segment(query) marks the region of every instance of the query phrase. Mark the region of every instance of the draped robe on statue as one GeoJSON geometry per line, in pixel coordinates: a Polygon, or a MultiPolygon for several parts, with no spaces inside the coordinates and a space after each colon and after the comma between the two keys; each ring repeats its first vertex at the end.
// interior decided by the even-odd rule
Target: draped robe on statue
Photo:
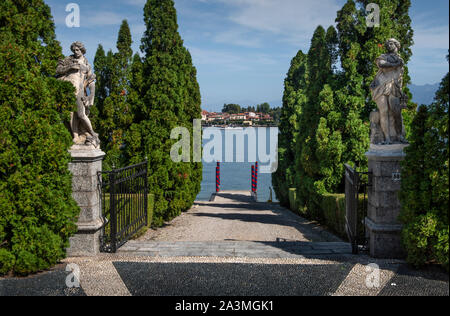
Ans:
{"type": "Polygon", "coordinates": [[[389,139],[392,142],[403,142],[405,138],[405,130],[402,115],[402,111],[406,106],[406,97],[402,92],[404,68],[401,58],[396,54],[391,53],[381,55],[376,61],[379,70],[370,88],[372,93],[373,100],[377,103],[379,112],[379,117],[381,128],[385,123],[385,130],[388,130],[389,135],[384,135],[385,141],[389,139]],[[393,67],[386,67],[382,65],[383,61],[393,64],[400,63],[401,66],[393,67]]]}

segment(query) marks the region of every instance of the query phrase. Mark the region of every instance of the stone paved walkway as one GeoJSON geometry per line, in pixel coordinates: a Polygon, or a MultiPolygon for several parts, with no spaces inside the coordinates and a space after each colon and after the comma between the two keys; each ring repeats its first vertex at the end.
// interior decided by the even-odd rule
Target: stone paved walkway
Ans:
{"type": "MultiPolygon", "coordinates": [[[[448,274],[436,267],[417,271],[398,260],[377,260],[364,255],[352,256],[349,244],[343,242],[314,223],[307,221],[276,205],[264,203],[254,203],[246,192],[222,192],[214,202],[199,203],[196,207],[174,220],[165,227],[149,233],[138,240],[129,242],[115,254],[103,254],[94,258],[67,258],[62,265],[43,273],[25,278],[0,278],[0,296],[21,295],[87,296],[108,295],[126,296],[135,295],[199,296],[275,296],[296,295],[344,296],[361,295],[380,296],[415,295],[449,295],[448,274]],[[76,265],[80,272],[80,287],[68,288],[66,284],[68,277],[71,281],[71,270],[66,270],[65,264],[76,265]],[[378,285],[369,287],[366,281],[372,277],[374,263],[380,268],[378,285]]],[[[173,311],[175,305],[166,305],[166,309],[173,311]]]]}
{"type": "Polygon", "coordinates": [[[162,228],[151,230],[144,236],[135,241],[130,241],[118,251],[123,254],[168,257],[226,257],[271,258],[300,258],[306,255],[318,255],[351,254],[351,246],[344,242],[315,223],[305,220],[277,204],[265,203],[257,203],[252,199],[250,192],[234,191],[226,191],[219,194],[210,202],[198,202],[190,211],[179,216],[162,228]]]}
{"type": "Polygon", "coordinates": [[[282,242],[261,242],[225,241],[223,242],[130,242],[119,250],[119,253],[124,254],[130,253],[134,255],[161,257],[208,257],[241,258],[303,258],[307,256],[322,255],[351,254],[352,250],[350,244],[339,242],[282,242]]]}

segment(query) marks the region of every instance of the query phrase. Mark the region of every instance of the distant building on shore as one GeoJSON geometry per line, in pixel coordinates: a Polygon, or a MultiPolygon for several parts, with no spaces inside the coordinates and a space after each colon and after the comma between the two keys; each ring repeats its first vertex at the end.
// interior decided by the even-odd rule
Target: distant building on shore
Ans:
{"type": "Polygon", "coordinates": [[[202,111],[202,121],[208,123],[220,122],[241,121],[246,125],[252,126],[257,122],[261,121],[270,122],[274,121],[273,117],[269,114],[249,112],[234,114],[202,111]]]}

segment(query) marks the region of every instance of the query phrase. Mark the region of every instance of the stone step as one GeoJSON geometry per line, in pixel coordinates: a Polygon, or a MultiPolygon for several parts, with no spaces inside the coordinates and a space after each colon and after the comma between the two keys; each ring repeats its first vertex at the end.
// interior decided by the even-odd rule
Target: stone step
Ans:
{"type": "Polygon", "coordinates": [[[240,242],[236,241],[212,242],[137,242],[131,241],[119,249],[118,253],[122,254],[143,256],[160,257],[210,257],[261,258],[301,258],[305,256],[336,255],[348,255],[352,253],[351,244],[338,242],[339,243],[292,242],[248,242],[244,241],[240,242]]]}

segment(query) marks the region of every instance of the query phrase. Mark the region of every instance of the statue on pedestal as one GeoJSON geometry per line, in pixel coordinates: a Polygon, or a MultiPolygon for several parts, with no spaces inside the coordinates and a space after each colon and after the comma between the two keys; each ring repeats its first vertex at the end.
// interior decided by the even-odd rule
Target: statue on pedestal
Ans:
{"type": "Polygon", "coordinates": [[[73,137],[74,144],[84,146],[92,146],[98,150],[100,143],[98,135],[94,131],[90,120],[88,117],[90,110],[94,103],[95,91],[95,75],[85,56],[86,50],[84,46],[81,42],[74,42],[71,46],[71,50],[74,54],[59,61],[56,72],[60,80],[71,82],[75,89],[77,104],[77,113],[71,113],[70,129],[73,137]]]}
{"type": "Polygon", "coordinates": [[[398,53],[401,46],[400,42],[393,38],[388,40],[385,45],[389,53],[382,55],[376,59],[376,64],[379,70],[373,82],[370,87],[372,93],[372,97],[378,107],[378,111],[372,113],[370,117],[371,125],[371,143],[376,145],[405,144],[407,143],[406,139],[404,123],[403,123],[402,110],[406,108],[408,99],[406,94],[402,92],[403,86],[404,62],[398,53]]]}

